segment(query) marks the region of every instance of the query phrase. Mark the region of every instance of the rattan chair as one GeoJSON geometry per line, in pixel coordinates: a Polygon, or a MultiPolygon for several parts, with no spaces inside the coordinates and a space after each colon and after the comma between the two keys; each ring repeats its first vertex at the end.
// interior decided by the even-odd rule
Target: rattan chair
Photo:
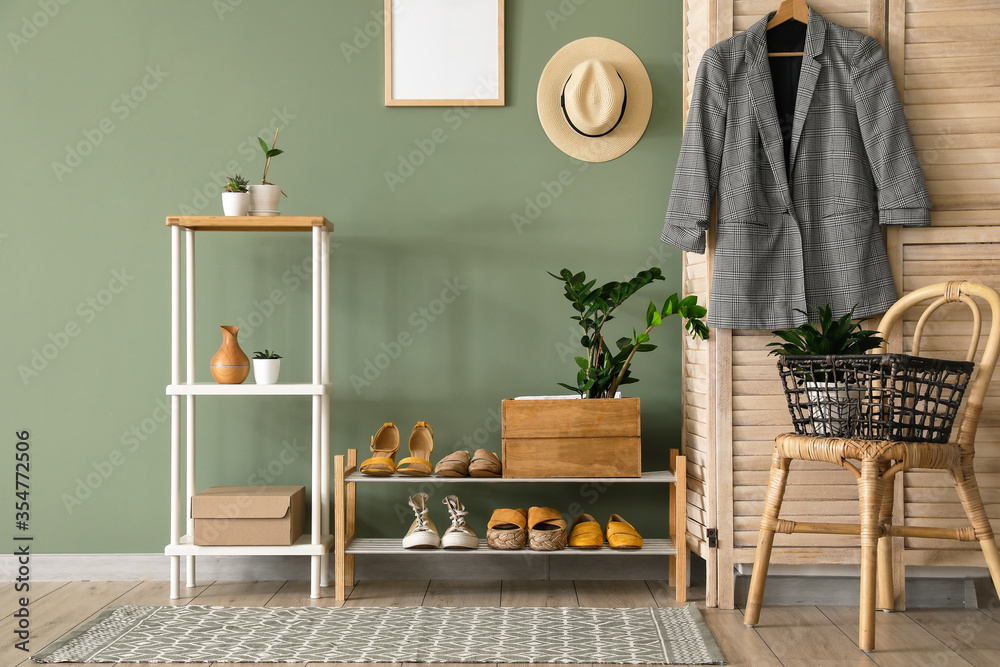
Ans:
{"type": "Polygon", "coordinates": [[[783,434],[776,438],[745,615],[745,624],[751,628],[758,623],[775,532],[861,535],[859,647],[867,652],[874,649],[876,597],[876,581],[878,585],[878,606],[886,610],[893,608],[893,589],[891,537],[911,537],[979,541],[995,587],[1000,592],[1000,554],[980,495],[973,466],[975,437],[987,390],[1000,352],[1000,293],[983,284],[956,281],[925,286],[901,298],[882,318],[879,329],[887,338],[909,309],[933,298],[919,319],[914,333],[911,355],[919,356],[921,336],[930,315],[945,303],[962,302],[972,310],[971,340],[966,359],[972,360],[978,348],[982,319],[979,306],[972,297],[982,298],[991,308],[990,332],[976,374],[966,393],[964,414],[947,444],[783,434]],[[778,518],[791,460],[825,461],[843,466],[857,477],[860,506],[860,525],[792,522],[778,518]],[[894,477],[898,472],[915,468],[949,470],[971,526],[956,529],[892,525],[894,477]]]}

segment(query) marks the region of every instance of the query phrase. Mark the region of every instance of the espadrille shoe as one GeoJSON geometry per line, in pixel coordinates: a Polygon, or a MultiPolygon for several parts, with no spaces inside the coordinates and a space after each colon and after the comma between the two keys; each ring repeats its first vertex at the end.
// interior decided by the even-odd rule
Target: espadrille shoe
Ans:
{"type": "Polygon", "coordinates": [[[470,453],[466,450],[459,450],[445,456],[436,465],[434,471],[436,476],[445,477],[467,477],[469,473],[470,453]]]}
{"type": "Polygon", "coordinates": [[[589,549],[595,549],[603,547],[604,536],[600,525],[592,515],[583,513],[576,518],[571,528],[568,540],[568,546],[572,548],[589,549]]]}
{"type": "Polygon", "coordinates": [[[617,514],[611,514],[607,527],[607,535],[609,546],[613,549],[640,549],[643,545],[643,540],[634,527],[617,514]]]}
{"type": "Polygon", "coordinates": [[[415,513],[415,518],[402,542],[403,547],[409,549],[422,549],[437,548],[442,543],[434,523],[428,517],[426,504],[428,497],[426,493],[418,493],[409,498],[409,504],[415,513]]]}
{"type": "Polygon", "coordinates": [[[370,449],[374,455],[363,461],[358,469],[362,474],[370,476],[391,476],[395,470],[395,457],[399,447],[400,437],[398,429],[393,423],[385,423],[372,438],[370,449]]]}
{"type": "Polygon", "coordinates": [[[477,449],[473,455],[469,467],[469,474],[473,477],[500,477],[502,473],[502,466],[500,460],[493,451],[485,449],[477,449]]]}
{"type": "Polygon", "coordinates": [[[567,541],[566,522],[558,510],[546,507],[530,507],[528,514],[528,542],[531,549],[536,550],[560,550],[565,548],[567,541]]]}
{"type": "Polygon", "coordinates": [[[428,476],[432,473],[433,468],[429,460],[430,455],[433,449],[433,428],[425,422],[419,420],[414,427],[409,438],[408,444],[410,452],[410,456],[403,459],[396,465],[396,472],[403,475],[416,476],[428,476]]]}
{"type": "Polygon", "coordinates": [[[475,533],[468,526],[465,519],[467,512],[458,497],[454,495],[448,495],[441,501],[447,506],[451,521],[451,525],[445,532],[441,540],[441,547],[448,549],[477,549],[479,545],[479,540],[475,533]]]}
{"type": "Polygon", "coordinates": [[[487,543],[490,548],[501,550],[520,550],[525,546],[527,538],[527,512],[523,509],[495,509],[488,523],[487,543]]]}

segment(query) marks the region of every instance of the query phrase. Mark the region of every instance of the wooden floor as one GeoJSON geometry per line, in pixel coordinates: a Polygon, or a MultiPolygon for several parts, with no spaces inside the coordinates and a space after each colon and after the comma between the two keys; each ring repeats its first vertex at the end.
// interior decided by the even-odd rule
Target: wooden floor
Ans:
{"type": "MultiPolygon", "coordinates": [[[[706,620],[730,665],[761,667],[771,665],[903,665],[907,666],[1000,665],[1000,606],[995,603],[985,610],[914,610],[877,616],[877,650],[866,656],[856,645],[858,614],[857,607],[765,607],[758,628],[744,628],[741,612],[706,609],[699,603],[706,620]]],[[[358,584],[342,604],[330,598],[310,601],[307,581],[215,582],[181,592],[188,596],[174,604],[257,606],[551,606],[630,607],[676,606],[673,589],[659,581],[369,581],[358,584]]],[[[168,582],[32,582],[30,591],[31,651],[35,652],[104,609],[125,604],[168,605],[168,582]]],[[[35,664],[13,646],[17,597],[10,582],[0,585],[0,612],[3,616],[0,666],[35,664]]],[[[691,590],[696,600],[700,591],[691,590]]]]}

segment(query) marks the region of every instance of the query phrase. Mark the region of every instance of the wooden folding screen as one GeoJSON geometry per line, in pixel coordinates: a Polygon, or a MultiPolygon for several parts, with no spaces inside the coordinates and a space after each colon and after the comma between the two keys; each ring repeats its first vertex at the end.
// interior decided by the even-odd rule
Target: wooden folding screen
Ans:
{"type": "MultiPolygon", "coordinates": [[[[935,208],[930,229],[891,229],[888,234],[888,247],[897,287],[905,292],[925,283],[969,277],[1000,288],[1000,225],[1000,188],[1000,18],[1000,0],[814,0],[809,4],[826,18],[879,39],[889,55],[935,208]]],[[[708,603],[730,609],[734,604],[734,565],[752,563],[774,436],[791,428],[773,359],[767,356],[765,345],[773,339],[768,331],[713,330],[710,342],[684,341],[685,450],[688,457],[688,547],[708,561],[708,603]]],[[[685,120],[697,67],[706,48],[748,27],[779,5],[779,0],[685,0],[684,102],[685,120]]],[[[857,522],[858,509],[855,479],[838,467],[820,463],[796,462],[782,509],[783,519],[857,522]]],[[[961,516],[961,507],[944,477],[915,472],[904,475],[896,490],[900,500],[907,499],[905,522],[915,525],[936,525],[961,516]]],[[[859,561],[856,539],[799,534],[777,536],[771,562],[775,564],[854,564],[859,561]]],[[[1000,519],[1000,418],[987,404],[978,439],[977,470],[989,514],[1000,519]]],[[[972,544],[899,539],[896,576],[902,580],[905,565],[983,565],[972,544]]],[[[683,268],[684,291],[710,301],[712,234],[706,255],[685,254],[683,268]]],[[[934,353],[948,356],[959,343],[950,333],[955,324],[939,325],[934,353]]],[[[906,604],[900,592],[897,607],[906,604]]]]}

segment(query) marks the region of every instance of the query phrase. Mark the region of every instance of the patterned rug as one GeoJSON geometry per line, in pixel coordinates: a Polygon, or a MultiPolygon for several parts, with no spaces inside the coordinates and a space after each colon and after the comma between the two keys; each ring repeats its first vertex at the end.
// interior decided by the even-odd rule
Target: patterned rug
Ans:
{"type": "Polygon", "coordinates": [[[426,607],[374,608],[250,608],[202,606],[122,606],[110,610],[53,643],[32,658],[37,662],[140,662],[227,662],[280,663],[284,662],[483,663],[722,664],[726,662],[695,604],[665,609],[426,607]]]}

